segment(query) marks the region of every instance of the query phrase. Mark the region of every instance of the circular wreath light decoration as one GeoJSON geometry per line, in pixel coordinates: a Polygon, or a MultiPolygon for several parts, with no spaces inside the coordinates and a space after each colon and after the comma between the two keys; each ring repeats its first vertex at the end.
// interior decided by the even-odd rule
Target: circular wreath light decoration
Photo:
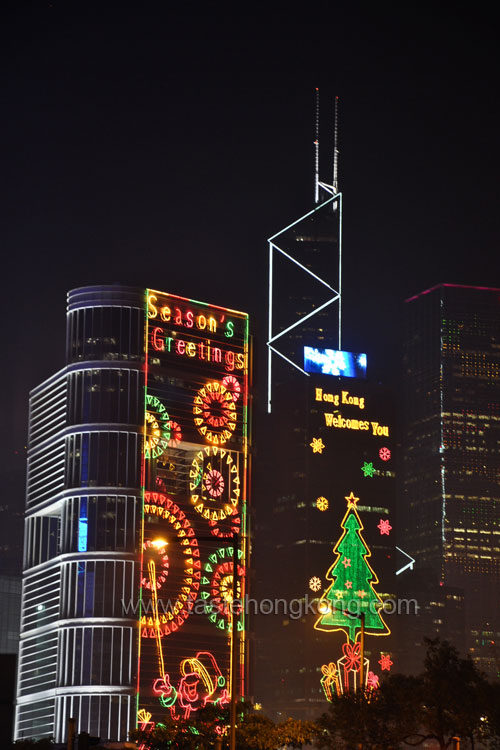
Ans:
{"type": "MultiPolygon", "coordinates": [[[[144,494],[144,515],[153,515],[163,520],[169,527],[171,540],[174,534],[180,548],[183,570],[179,577],[179,589],[175,601],[168,611],[159,613],[160,625],[160,635],[165,636],[177,631],[184,623],[191,612],[199,592],[201,576],[201,563],[198,542],[191,524],[185,514],[173,500],[162,493],[147,490],[144,494]]],[[[141,618],[141,628],[142,636],[154,638],[157,634],[154,617],[149,613],[141,618]]],[[[165,524],[159,524],[157,533],[162,534],[165,530],[165,524]]],[[[153,541],[147,540],[145,544],[145,551],[154,545],[153,541]]],[[[168,572],[172,573],[172,554],[168,560],[169,567],[168,572]]],[[[143,577],[143,585],[147,587],[146,576],[143,577]]],[[[171,602],[174,598],[173,594],[168,596],[171,602]]]]}
{"type": "MultiPolygon", "coordinates": [[[[234,567],[232,547],[222,547],[208,557],[208,561],[203,567],[200,596],[205,601],[205,611],[211,621],[218,629],[231,631],[232,626],[232,616],[238,617],[242,610],[241,604],[233,605],[233,577],[234,567]]],[[[241,586],[240,581],[244,576],[245,572],[244,567],[238,564],[237,569],[238,578],[237,585],[237,598],[241,598],[241,586]]],[[[238,631],[242,629],[242,622],[238,618],[237,627],[238,631]]],[[[242,559],[244,551],[238,550],[238,560],[242,559]]]]}
{"type": "Polygon", "coordinates": [[[234,402],[237,402],[240,397],[241,393],[241,386],[237,378],[233,375],[227,375],[221,380],[222,384],[227,390],[231,392],[232,396],[234,402]]]}
{"type": "Polygon", "coordinates": [[[145,416],[146,426],[146,432],[144,446],[145,458],[156,458],[163,454],[168,446],[171,435],[169,424],[169,415],[163,403],[155,396],[148,394],[146,396],[146,412],[145,416]]]}
{"type": "Polygon", "coordinates": [[[191,501],[198,513],[206,520],[216,522],[224,519],[233,513],[238,504],[240,495],[240,480],[237,465],[230,452],[217,446],[207,446],[196,453],[191,465],[189,474],[190,480],[191,501]]]}
{"type": "Polygon", "coordinates": [[[233,508],[231,514],[228,514],[226,521],[221,524],[219,521],[209,520],[208,523],[211,528],[212,535],[219,538],[231,538],[240,533],[241,525],[241,518],[239,513],[236,508],[233,508]]]}
{"type": "Polygon", "coordinates": [[[232,394],[225,386],[215,380],[199,389],[194,399],[193,411],[195,424],[199,432],[207,441],[216,445],[221,445],[231,438],[236,426],[236,409],[232,394]]]}
{"type": "MultiPolygon", "coordinates": [[[[160,565],[156,572],[156,576],[154,588],[157,590],[161,589],[163,584],[168,576],[169,562],[167,551],[167,543],[159,544],[153,540],[149,539],[143,543],[143,552],[144,556],[156,553],[157,558],[160,565]]],[[[144,575],[141,580],[141,585],[150,590],[154,587],[149,576],[144,575]]]]}
{"type": "Polygon", "coordinates": [[[168,425],[170,432],[170,438],[168,444],[169,447],[177,447],[180,443],[182,439],[182,433],[180,425],[175,420],[169,420],[168,425]]]}

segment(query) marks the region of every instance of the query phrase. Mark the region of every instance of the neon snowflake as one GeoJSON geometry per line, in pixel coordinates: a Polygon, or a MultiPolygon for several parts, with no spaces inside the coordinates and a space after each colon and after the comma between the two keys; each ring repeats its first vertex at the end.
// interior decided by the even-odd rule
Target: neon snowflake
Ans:
{"type": "Polygon", "coordinates": [[[381,460],[386,461],[390,460],[391,456],[391,450],[386,447],[381,447],[379,451],[379,456],[381,460]]]}
{"type": "Polygon", "coordinates": [[[328,500],[324,497],[322,496],[317,498],[316,503],[316,507],[321,511],[325,511],[328,509],[329,505],[328,500]]]}
{"type": "Polygon", "coordinates": [[[391,667],[393,663],[390,657],[390,654],[385,654],[381,653],[381,657],[379,661],[378,662],[380,665],[382,670],[389,671],[390,671],[391,667]]]}
{"type": "Polygon", "coordinates": [[[312,437],[312,441],[310,444],[313,450],[313,453],[318,453],[322,454],[323,451],[326,446],[324,444],[321,438],[316,438],[312,437]]]}
{"type": "Polygon", "coordinates": [[[374,467],[373,462],[369,462],[369,463],[365,461],[363,467],[362,465],[361,470],[363,473],[365,478],[368,477],[373,477],[375,472],[375,468],[374,467]]]}
{"type": "Polygon", "coordinates": [[[381,536],[382,535],[389,535],[391,530],[392,530],[392,526],[390,524],[389,520],[380,519],[380,521],[377,527],[380,531],[381,536]]]}
{"type": "Polygon", "coordinates": [[[312,591],[316,592],[320,590],[321,588],[321,581],[319,577],[315,576],[314,576],[310,578],[309,583],[309,587],[312,591]]]}

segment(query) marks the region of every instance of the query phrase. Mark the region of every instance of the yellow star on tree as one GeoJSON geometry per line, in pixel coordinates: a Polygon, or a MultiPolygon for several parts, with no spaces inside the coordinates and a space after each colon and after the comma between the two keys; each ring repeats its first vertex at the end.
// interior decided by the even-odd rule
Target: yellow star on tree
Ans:
{"type": "Polygon", "coordinates": [[[348,503],[348,509],[352,507],[355,507],[357,502],[359,501],[359,498],[354,496],[354,494],[351,490],[350,496],[344,496],[348,503]]]}
{"type": "Polygon", "coordinates": [[[323,451],[326,446],[324,444],[322,440],[322,438],[316,438],[312,437],[312,441],[310,444],[313,450],[313,453],[318,453],[322,454],[323,451]]]}

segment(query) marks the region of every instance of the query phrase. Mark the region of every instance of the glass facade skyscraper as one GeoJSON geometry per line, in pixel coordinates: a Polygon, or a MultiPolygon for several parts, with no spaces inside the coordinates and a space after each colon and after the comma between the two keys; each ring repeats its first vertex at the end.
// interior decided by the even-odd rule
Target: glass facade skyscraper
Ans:
{"type": "Polygon", "coordinates": [[[248,315],[150,290],[116,286],[98,286],[77,289],[68,294],[66,367],[31,392],[30,405],[23,592],[15,738],[48,737],[64,742],[69,716],[77,718],[77,730],[113,740],[125,740],[131,727],[150,725],[188,696],[192,712],[203,702],[227,702],[232,686],[240,695],[244,689],[244,613],[228,614],[234,590],[243,595],[247,560],[246,519],[248,457],[248,315]],[[205,578],[210,598],[201,596],[205,578]]]}
{"type": "Polygon", "coordinates": [[[416,559],[416,566],[430,569],[436,585],[458,587],[464,591],[467,646],[486,668],[493,659],[487,648],[490,642],[500,635],[500,607],[498,596],[500,575],[500,289],[441,284],[406,301],[406,328],[404,346],[403,502],[408,550],[416,559]]]}

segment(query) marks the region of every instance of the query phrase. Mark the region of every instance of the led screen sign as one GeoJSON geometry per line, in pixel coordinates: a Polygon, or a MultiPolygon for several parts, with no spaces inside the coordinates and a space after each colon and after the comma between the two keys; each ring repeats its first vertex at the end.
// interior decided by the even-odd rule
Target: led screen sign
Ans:
{"type": "Polygon", "coordinates": [[[315,347],[304,346],[304,370],[309,373],[321,374],[353,378],[366,378],[367,355],[363,353],[356,353],[345,351],[330,349],[319,349],[315,347]]]}

